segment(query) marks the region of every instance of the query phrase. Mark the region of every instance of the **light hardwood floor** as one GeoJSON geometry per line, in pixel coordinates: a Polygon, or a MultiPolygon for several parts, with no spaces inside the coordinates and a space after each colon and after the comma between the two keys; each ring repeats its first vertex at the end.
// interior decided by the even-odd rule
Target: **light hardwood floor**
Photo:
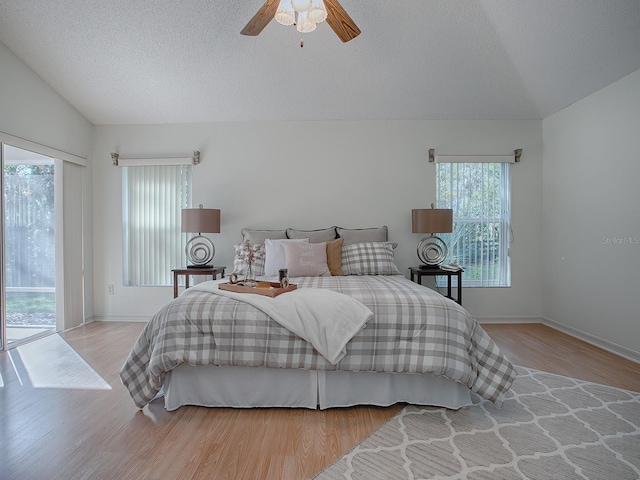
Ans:
{"type": "MultiPolygon", "coordinates": [[[[0,475],[1,479],[39,480],[50,479],[302,479],[309,478],[343,454],[401,409],[403,404],[386,408],[362,407],[316,411],[301,409],[212,409],[187,406],[168,413],[158,400],[141,411],[136,408],[118,378],[118,371],[142,328],[142,324],[96,322],[0,355],[0,475]]],[[[640,366],[542,325],[528,325],[484,325],[486,329],[513,363],[640,392],[640,366]]]]}

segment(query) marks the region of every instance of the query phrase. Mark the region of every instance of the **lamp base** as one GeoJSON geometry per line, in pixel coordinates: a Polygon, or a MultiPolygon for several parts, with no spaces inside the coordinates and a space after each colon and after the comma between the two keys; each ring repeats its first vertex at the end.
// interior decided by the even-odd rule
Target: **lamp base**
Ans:
{"type": "Polygon", "coordinates": [[[187,242],[185,249],[186,262],[192,264],[187,267],[190,268],[211,268],[210,262],[212,261],[215,253],[215,248],[210,239],[201,235],[196,235],[187,242]]]}
{"type": "Polygon", "coordinates": [[[427,237],[423,238],[418,245],[417,250],[417,254],[422,264],[428,267],[432,266],[436,267],[444,261],[448,254],[448,249],[444,241],[439,237],[432,234],[427,237]]]}
{"type": "Polygon", "coordinates": [[[440,269],[440,265],[442,264],[438,264],[432,265],[423,264],[418,267],[421,270],[429,270],[440,269]]]}

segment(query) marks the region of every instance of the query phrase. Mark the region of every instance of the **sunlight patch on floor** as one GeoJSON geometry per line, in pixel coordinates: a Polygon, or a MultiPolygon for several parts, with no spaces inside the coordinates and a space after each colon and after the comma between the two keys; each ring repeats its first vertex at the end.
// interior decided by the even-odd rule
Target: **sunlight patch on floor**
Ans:
{"type": "Polygon", "coordinates": [[[25,383],[28,377],[31,386],[35,388],[59,388],[78,389],[111,390],[111,386],[70,346],[60,336],[56,334],[20,346],[10,351],[10,356],[18,377],[25,383]]]}
{"type": "Polygon", "coordinates": [[[8,345],[13,342],[23,340],[27,338],[32,336],[39,335],[55,330],[55,325],[48,327],[35,327],[13,326],[7,326],[6,330],[7,340],[8,345]]]}

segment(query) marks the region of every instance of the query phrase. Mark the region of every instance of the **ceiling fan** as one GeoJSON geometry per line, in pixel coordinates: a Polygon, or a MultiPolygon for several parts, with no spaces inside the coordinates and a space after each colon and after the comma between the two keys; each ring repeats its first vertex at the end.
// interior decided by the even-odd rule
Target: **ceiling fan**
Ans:
{"type": "Polygon", "coordinates": [[[305,27],[302,22],[307,22],[307,9],[301,12],[300,7],[309,9],[313,6],[322,5],[326,11],[326,21],[342,42],[347,42],[358,36],[362,32],[339,3],[338,0],[267,0],[264,4],[241,31],[241,35],[257,36],[267,25],[274,18],[285,25],[296,24],[299,31],[304,33],[315,29],[316,22],[310,22],[305,27]],[[289,23],[283,23],[281,15],[284,15],[289,23]]]}

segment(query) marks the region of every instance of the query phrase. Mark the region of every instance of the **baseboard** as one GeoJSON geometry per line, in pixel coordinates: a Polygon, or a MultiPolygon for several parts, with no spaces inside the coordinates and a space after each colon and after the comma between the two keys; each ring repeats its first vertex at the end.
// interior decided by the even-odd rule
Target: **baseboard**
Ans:
{"type": "Polygon", "coordinates": [[[111,322],[128,322],[132,323],[137,322],[141,322],[146,323],[151,319],[153,315],[126,316],[109,316],[97,315],[93,317],[94,321],[111,322]]]}
{"type": "Polygon", "coordinates": [[[90,317],[86,317],[84,320],[84,322],[78,325],[65,329],[61,330],[66,332],[69,331],[79,328],[83,327],[88,324],[92,323],[94,321],[94,317],[92,316],[90,317]]]}
{"type": "MultiPolygon", "coordinates": [[[[544,323],[540,317],[473,317],[481,324],[501,324],[518,323],[522,324],[533,323],[544,323]]],[[[117,322],[148,322],[152,315],[132,316],[107,316],[97,315],[91,318],[94,321],[117,322]]]]}
{"type": "MultiPolygon", "coordinates": [[[[516,324],[541,323],[593,345],[632,361],[640,364],[640,352],[635,351],[571,327],[568,327],[546,317],[531,317],[524,316],[520,317],[475,317],[480,324],[516,324]]],[[[129,316],[103,316],[97,315],[92,317],[91,321],[118,322],[149,322],[151,315],[129,316]]]]}
{"type": "Polygon", "coordinates": [[[640,364],[640,352],[635,351],[600,338],[572,327],[569,327],[543,316],[542,323],[550,327],[572,336],[602,349],[632,361],[640,364]]]}
{"type": "MultiPolygon", "coordinates": [[[[520,324],[535,323],[543,323],[543,320],[539,317],[473,317],[481,324],[503,324],[516,323],[520,324]]],[[[119,322],[148,322],[152,315],[130,316],[111,316],[97,315],[92,317],[92,321],[119,322]]]]}
{"type": "Polygon", "coordinates": [[[541,317],[517,316],[519,317],[473,317],[481,324],[522,324],[539,323],[543,323],[541,317]]]}

